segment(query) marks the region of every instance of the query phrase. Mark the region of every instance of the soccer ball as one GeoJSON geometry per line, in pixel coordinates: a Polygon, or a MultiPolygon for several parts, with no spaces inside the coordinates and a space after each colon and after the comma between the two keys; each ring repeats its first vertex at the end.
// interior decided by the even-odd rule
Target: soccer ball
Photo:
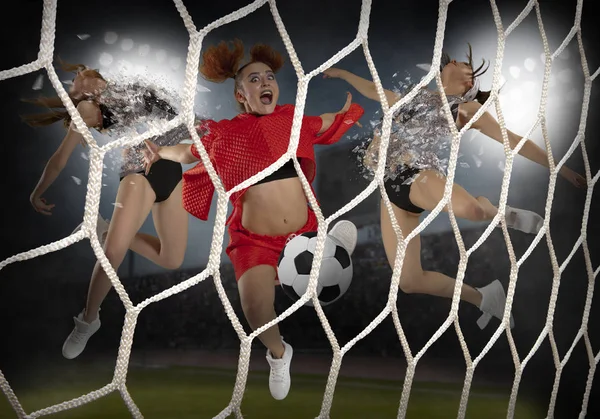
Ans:
{"type": "MultiPolygon", "coordinates": [[[[317,239],[317,232],[308,232],[296,236],[287,243],[280,256],[277,269],[280,283],[284,291],[292,300],[297,301],[307,290],[317,239]]],[[[333,237],[327,235],[318,278],[317,290],[317,296],[322,306],[330,304],[339,299],[348,289],[351,283],[353,275],[353,265],[348,251],[333,237]]],[[[312,300],[308,300],[305,305],[313,306],[312,300]]]]}

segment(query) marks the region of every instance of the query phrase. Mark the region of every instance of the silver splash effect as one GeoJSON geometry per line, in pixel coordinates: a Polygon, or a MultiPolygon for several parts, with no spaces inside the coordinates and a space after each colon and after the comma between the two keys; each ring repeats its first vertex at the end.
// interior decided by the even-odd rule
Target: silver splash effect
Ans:
{"type": "MultiPolygon", "coordinates": [[[[126,136],[135,136],[141,134],[150,128],[153,124],[166,122],[176,117],[179,113],[178,106],[181,100],[175,92],[163,87],[152,81],[128,80],[124,78],[109,80],[107,87],[96,99],[102,110],[105,128],[102,132],[114,139],[126,136]]],[[[114,156],[112,163],[113,170],[119,165],[120,177],[143,171],[143,156],[142,151],[145,147],[144,142],[133,147],[123,148],[119,156],[114,156]]],[[[172,146],[191,137],[185,125],[181,125],[160,136],[150,139],[159,146],[172,146]]]]}
{"type": "MultiPolygon", "coordinates": [[[[443,107],[442,96],[438,93],[423,87],[410,102],[400,108],[393,116],[385,170],[384,175],[384,180],[391,179],[396,184],[409,184],[413,182],[416,176],[413,171],[408,177],[404,179],[403,172],[410,168],[422,170],[433,170],[445,175],[447,168],[451,145],[451,131],[443,107]]],[[[362,165],[365,177],[372,179],[378,160],[378,153],[379,141],[376,141],[370,149],[364,147],[358,147],[354,150],[357,154],[362,165]]],[[[407,83],[393,90],[397,93],[403,95],[415,86],[407,83]]],[[[446,96],[450,106],[465,101],[459,96],[446,96]]],[[[379,135],[382,119],[370,122],[375,131],[375,135],[379,135]]],[[[367,145],[371,144],[370,140],[367,145]]]]}

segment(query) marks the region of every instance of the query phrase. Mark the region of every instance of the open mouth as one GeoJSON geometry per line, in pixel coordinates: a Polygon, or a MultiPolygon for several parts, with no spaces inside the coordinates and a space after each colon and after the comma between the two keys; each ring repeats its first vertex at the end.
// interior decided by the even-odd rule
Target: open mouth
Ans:
{"type": "Polygon", "coordinates": [[[269,105],[272,103],[273,99],[273,95],[272,91],[268,90],[266,90],[261,93],[260,98],[261,103],[265,105],[269,105]]]}

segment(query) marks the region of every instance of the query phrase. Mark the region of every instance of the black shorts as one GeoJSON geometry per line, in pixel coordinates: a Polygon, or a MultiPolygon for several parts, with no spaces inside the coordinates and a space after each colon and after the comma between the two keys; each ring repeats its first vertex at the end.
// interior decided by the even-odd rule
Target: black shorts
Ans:
{"type": "MultiPolygon", "coordinates": [[[[181,164],[168,160],[161,159],[153,163],[147,176],[143,170],[135,173],[140,174],[146,178],[155,193],[156,197],[155,202],[158,203],[167,200],[182,178],[182,168],[181,164]]],[[[119,178],[122,182],[123,177],[119,178]]]]}
{"type": "Polygon", "coordinates": [[[414,168],[404,168],[393,180],[389,178],[384,182],[385,189],[389,199],[393,204],[402,209],[409,212],[419,214],[425,210],[413,204],[410,199],[410,190],[412,182],[403,183],[417,175],[421,170],[414,168]]]}

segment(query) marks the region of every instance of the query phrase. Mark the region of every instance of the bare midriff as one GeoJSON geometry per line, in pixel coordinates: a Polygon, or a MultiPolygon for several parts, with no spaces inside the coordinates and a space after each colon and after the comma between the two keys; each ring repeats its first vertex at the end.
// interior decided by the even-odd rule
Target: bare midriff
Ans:
{"type": "Polygon", "coordinates": [[[279,236],[289,234],[299,230],[306,224],[308,217],[307,199],[298,176],[292,178],[282,179],[252,186],[242,195],[242,224],[244,228],[256,234],[274,236],[279,236]]]}

